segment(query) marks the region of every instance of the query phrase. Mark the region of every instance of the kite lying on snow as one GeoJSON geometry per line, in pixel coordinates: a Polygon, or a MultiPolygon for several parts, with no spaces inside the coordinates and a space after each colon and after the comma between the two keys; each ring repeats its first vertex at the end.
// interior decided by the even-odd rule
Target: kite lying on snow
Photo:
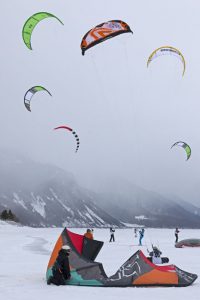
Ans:
{"type": "Polygon", "coordinates": [[[184,239],[186,240],[182,240],[176,243],[175,246],[177,248],[192,247],[200,247],[200,239],[184,239]]]}
{"type": "Polygon", "coordinates": [[[52,274],[52,269],[56,261],[58,253],[63,245],[68,245],[71,250],[69,257],[69,261],[71,273],[71,278],[65,281],[66,285],[112,287],[156,286],[174,286],[179,287],[191,285],[197,278],[197,275],[183,271],[174,265],[160,266],[155,265],[149,261],[145,255],[139,250],[128,259],[117,271],[114,275],[107,277],[102,264],[94,261],[103,245],[103,242],[89,239],[81,235],[72,232],[65,228],[58,239],[51,255],[47,269],[46,277],[47,281],[52,274]]]}

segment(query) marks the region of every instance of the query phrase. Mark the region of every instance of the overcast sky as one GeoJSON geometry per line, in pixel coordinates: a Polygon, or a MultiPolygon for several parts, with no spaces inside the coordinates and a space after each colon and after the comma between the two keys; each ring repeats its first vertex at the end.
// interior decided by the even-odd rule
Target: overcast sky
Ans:
{"type": "Polygon", "coordinates": [[[200,79],[199,75],[200,63],[200,2],[196,0],[170,0],[166,1],[154,0],[97,1],[93,0],[45,0],[41,1],[31,0],[8,0],[0,2],[1,16],[0,20],[1,54],[0,82],[1,86],[0,119],[1,146],[16,149],[41,162],[55,164],[74,174],[82,185],[91,189],[99,188],[102,178],[113,176],[120,176],[140,186],[163,194],[170,193],[177,195],[200,206],[200,79]],[[98,24],[113,19],[119,19],[128,23],[134,34],[125,34],[109,40],[88,50],[83,58],[81,54],[80,45],[83,35],[90,29],[98,24]],[[53,13],[63,22],[64,27],[55,19],[45,19],[35,28],[32,37],[32,52],[23,43],[21,31],[25,21],[33,14],[41,11],[53,13]],[[182,63],[175,57],[167,56],[161,57],[152,62],[147,70],[146,64],[148,57],[154,49],[164,45],[169,45],[178,48],[186,59],[186,75],[182,77],[182,63]],[[42,92],[34,96],[31,103],[32,113],[28,112],[24,106],[23,99],[25,92],[34,85],[42,85],[51,92],[52,97],[42,92]],[[72,135],[64,131],[53,131],[54,127],[64,124],[70,126],[78,133],[80,140],[79,152],[75,154],[76,142],[72,135]],[[190,160],[186,162],[186,155],[183,149],[177,148],[170,149],[171,145],[179,140],[187,142],[191,146],[192,152],[190,160]]]}

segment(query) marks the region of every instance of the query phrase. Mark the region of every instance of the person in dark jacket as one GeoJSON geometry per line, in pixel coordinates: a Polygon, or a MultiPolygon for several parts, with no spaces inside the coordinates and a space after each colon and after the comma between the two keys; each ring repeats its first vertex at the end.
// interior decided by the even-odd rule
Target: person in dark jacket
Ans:
{"type": "Polygon", "coordinates": [[[108,242],[113,242],[111,241],[115,242],[115,238],[114,234],[115,230],[114,228],[110,227],[110,241],[108,242]]]}
{"type": "Polygon", "coordinates": [[[70,247],[67,245],[63,245],[61,249],[58,254],[58,256],[52,269],[53,276],[49,277],[48,281],[47,282],[48,285],[52,283],[58,286],[60,285],[64,285],[66,284],[65,281],[71,278],[69,262],[68,256],[70,255],[70,247]]]}
{"type": "Polygon", "coordinates": [[[179,232],[180,232],[178,228],[176,228],[175,232],[175,236],[176,240],[175,238],[175,243],[179,242],[178,241],[178,236],[179,232]]]}

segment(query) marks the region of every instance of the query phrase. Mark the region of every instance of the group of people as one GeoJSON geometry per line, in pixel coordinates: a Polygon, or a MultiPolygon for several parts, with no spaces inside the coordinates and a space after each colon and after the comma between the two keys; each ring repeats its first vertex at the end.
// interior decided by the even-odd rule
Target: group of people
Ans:
{"type": "MultiPolygon", "coordinates": [[[[138,231],[138,229],[136,228],[134,228],[134,235],[136,239],[137,237],[137,231],[139,234],[139,246],[142,246],[142,241],[144,237],[145,231],[145,229],[143,228],[138,231]]],[[[110,227],[110,238],[109,242],[115,242],[115,229],[112,227],[110,227]]],[[[93,236],[93,229],[87,229],[86,234],[85,232],[84,236],[90,239],[91,239],[95,238],[93,236]]],[[[175,231],[175,243],[179,242],[178,241],[178,239],[179,235],[178,237],[179,232],[180,232],[178,228],[176,228],[175,231]]]]}
{"type": "MultiPolygon", "coordinates": [[[[140,231],[139,229],[139,246],[142,246],[142,240],[144,237],[145,230],[143,227],[140,231]]],[[[180,230],[179,232],[178,226],[175,230],[175,243],[179,242],[178,241],[179,235],[180,230]]],[[[137,228],[135,228],[134,231],[135,237],[137,237],[137,228]]]]}

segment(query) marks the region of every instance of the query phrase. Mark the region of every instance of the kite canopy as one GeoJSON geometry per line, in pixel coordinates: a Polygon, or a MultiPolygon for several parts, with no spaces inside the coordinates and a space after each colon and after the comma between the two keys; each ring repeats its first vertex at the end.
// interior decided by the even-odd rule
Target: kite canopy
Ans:
{"type": "Polygon", "coordinates": [[[175,143],[170,147],[173,148],[174,146],[178,146],[183,148],[184,149],[185,149],[187,155],[187,159],[185,160],[188,160],[190,158],[191,154],[191,148],[190,147],[187,143],[180,141],[175,143]]]}
{"type": "Polygon", "coordinates": [[[31,16],[25,23],[22,30],[22,35],[24,42],[29,49],[32,50],[31,39],[32,33],[34,29],[38,23],[46,18],[52,17],[57,19],[62,25],[64,25],[60,19],[59,19],[54,15],[50,13],[46,12],[38,12],[31,16]]]}
{"type": "Polygon", "coordinates": [[[41,86],[35,86],[31,88],[25,93],[24,98],[24,104],[27,109],[27,110],[31,112],[31,110],[30,106],[31,100],[35,93],[36,93],[40,91],[45,91],[51,96],[52,96],[50,92],[48,90],[41,86]]]}
{"type": "Polygon", "coordinates": [[[82,55],[84,55],[85,51],[99,43],[100,43],[108,39],[124,33],[132,32],[128,24],[120,20],[110,20],[112,21],[105,22],[98,25],[92,29],[87,32],[83,38],[81,43],[82,55]]]}
{"type": "Polygon", "coordinates": [[[200,239],[184,239],[186,240],[182,240],[176,243],[175,246],[177,248],[192,247],[200,247],[200,239]]]}
{"type": "Polygon", "coordinates": [[[154,50],[149,57],[147,63],[147,68],[151,62],[152,61],[156,58],[163,55],[172,55],[176,57],[181,61],[183,65],[183,69],[182,76],[184,75],[185,71],[186,65],[184,57],[181,52],[177,49],[173,47],[169,46],[163,46],[154,50]]]}
{"type": "Polygon", "coordinates": [[[55,130],[60,129],[64,129],[69,131],[72,132],[72,133],[76,139],[77,146],[76,147],[76,151],[74,152],[77,152],[79,148],[80,143],[79,138],[77,134],[73,129],[69,127],[64,125],[65,126],[60,126],[53,129],[55,130]]]}
{"type": "Polygon", "coordinates": [[[114,287],[155,286],[187,286],[192,284],[197,279],[197,275],[186,272],[173,265],[163,266],[158,266],[151,263],[141,251],[138,251],[129,258],[117,271],[114,275],[108,277],[105,272],[102,264],[94,261],[100,250],[103,245],[103,242],[89,239],[83,236],[72,232],[65,228],[59,238],[54,248],[48,264],[46,275],[47,280],[52,274],[52,268],[56,260],[59,251],[63,245],[69,245],[71,249],[69,259],[71,274],[71,279],[66,281],[66,285],[89,286],[114,287]]]}

